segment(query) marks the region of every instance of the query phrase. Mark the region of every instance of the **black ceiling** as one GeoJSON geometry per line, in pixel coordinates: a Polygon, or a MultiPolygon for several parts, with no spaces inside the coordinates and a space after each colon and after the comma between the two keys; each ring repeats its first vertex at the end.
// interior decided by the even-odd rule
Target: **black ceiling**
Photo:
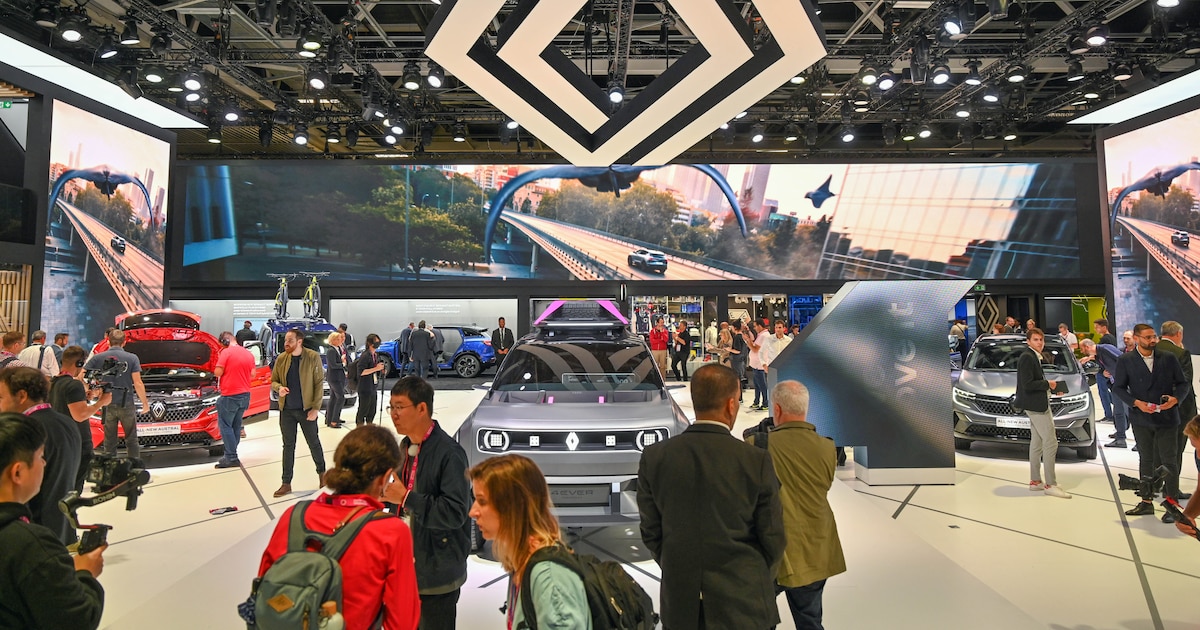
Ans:
{"type": "MultiPolygon", "coordinates": [[[[803,84],[786,83],[748,110],[748,114],[680,156],[679,161],[715,162],[887,156],[1051,156],[1084,154],[1092,150],[1093,129],[1065,125],[1069,119],[1134,91],[1141,91],[1192,67],[1200,50],[1200,12],[1192,0],[1168,9],[1151,0],[980,2],[959,1],[848,0],[819,2],[829,56],[805,74],[803,84]],[[911,82],[912,56],[928,50],[927,69],[943,61],[953,73],[945,85],[911,82]],[[1108,43],[1071,56],[1068,44],[1087,28],[1103,24],[1109,29],[1108,43]],[[865,66],[894,71],[902,81],[886,93],[861,83],[865,66]],[[974,13],[974,27],[954,39],[942,28],[947,16],[974,13]],[[903,131],[928,123],[933,136],[906,143],[903,131]],[[1005,75],[1015,63],[1028,67],[1029,76],[1021,83],[1010,83],[1005,75]],[[966,84],[969,61],[976,64],[982,84],[966,84]],[[1072,60],[1082,64],[1083,79],[1067,81],[1072,60]],[[1132,77],[1115,81],[1113,68],[1127,63],[1132,77]],[[850,143],[839,140],[843,127],[854,126],[858,136],[850,143]],[[759,124],[766,128],[763,142],[751,143],[750,131],[759,124]],[[985,90],[999,89],[997,103],[983,101],[985,90]],[[965,121],[954,111],[964,102],[972,109],[965,121]]],[[[504,115],[451,75],[441,88],[404,89],[402,78],[410,60],[426,75],[430,61],[424,57],[425,29],[440,6],[428,0],[257,0],[253,3],[209,0],[91,0],[82,6],[91,21],[82,41],[71,45],[33,21],[57,6],[59,25],[74,0],[0,0],[0,23],[12,34],[56,49],[112,80],[136,66],[145,96],[188,109],[202,120],[220,121],[225,108],[235,104],[242,119],[221,125],[221,144],[209,143],[206,130],[179,132],[180,158],[339,157],[405,154],[424,161],[558,161],[555,153],[521,130],[502,138],[504,115]],[[382,144],[383,126],[363,119],[364,102],[389,106],[406,122],[405,133],[394,148],[382,144]],[[121,35],[124,15],[135,17],[141,41],[106,61],[95,59],[106,34],[121,35]],[[202,100],[189,105],[165,87],[190,68],[202,69],[206,80],[202,100]],[[306,74],[317,67],[332,71],[330,88],[318,92],[307,85],[306,74]],[[324,44],[314,59],[299,57],[297,37],[305,33],[324,44]],[[159,65],[167,70],[168,81],[156,86],[144,80],[146,69],[159,65]],[[311,132],[306,145],[292,142],[297,123],[311,132]],[[169,49],[150,50],[155,34],[169,41],[169,49]],[[342,143],[327,143],[330,124],[340,132],[342,143]],[[352,128],[358,134],[357,146],[346,146],[352,128]],[[457,127],[465,132],[465,142],[451,139],[457,127]]],[[[612,67],[624,68],[629,99],[695,43],[686,24],[676,18],[668,1],[591,0],[554,43],[605,87],[612,67]],[[628,26],[633,38],[626,57],[614,60],[616,33],[628,26]],[[627,25],[617,18],[631,5],[633,16],[627,25]]],[[[731,0],[762,40],[769,38],[750,1],[731,0]]],[[[508,0],[492,24],[495,30],[522,2],[508,0]]]]}

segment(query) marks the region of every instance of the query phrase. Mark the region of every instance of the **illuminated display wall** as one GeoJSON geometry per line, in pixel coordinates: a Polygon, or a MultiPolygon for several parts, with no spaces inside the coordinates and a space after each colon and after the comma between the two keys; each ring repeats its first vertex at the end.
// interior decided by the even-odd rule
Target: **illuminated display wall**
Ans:
{"type": "Polygon", "coordinates": [[[59,101],[54,103],[47,188],[50,212],[47,228],[41,327],[51,333],[69,332],[73,341],[96,340],[117,313],[162,306],[168,189],[171,144],[59,101]]]}
{"type": "Polygon", "coordinates": [[[982,279],[1011,280],[1070,279],[1099,274],[1081,271],[1076,164],[1069,163],[716,165],[703,169],[685,165],[650,168],[621,167],[615,171],[512,165],[402,167],[354,162],[257,161],[185,165],[181,265],[171,273],[181,282],[268,281],[266,274],[313,270],[332,271],[329,280],[705,280],[982,279]],[[503,199],[504,211],[489,228],[492,202],[503,199]]]}

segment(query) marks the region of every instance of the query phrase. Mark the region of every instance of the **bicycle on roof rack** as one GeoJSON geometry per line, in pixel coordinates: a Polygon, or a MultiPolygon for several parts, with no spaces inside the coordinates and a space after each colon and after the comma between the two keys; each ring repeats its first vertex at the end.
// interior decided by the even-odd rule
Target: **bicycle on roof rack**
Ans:
{"type": "Polygon", "coordinates": [[[287,319],[288,315],[287,309],[288,299],[288,283],[297,276],[294,274],[267,274],[269,277],[276,278],[279,284],[274,303],[274,313],[276,319],[287,319]]]}
{"type": "Polygon", "coordinates": [[[309,282],[303,298],[304,316],[307,318],[320,318],[320,306],[321,296],[319,284],[319,278],[330,275],[330,272],[299,272],[300,275],[304,275],[309,277],[309,282]]]}

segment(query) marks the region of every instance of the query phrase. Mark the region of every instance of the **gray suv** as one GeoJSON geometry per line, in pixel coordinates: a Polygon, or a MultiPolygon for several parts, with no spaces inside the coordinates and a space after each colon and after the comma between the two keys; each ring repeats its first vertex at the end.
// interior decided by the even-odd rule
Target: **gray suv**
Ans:
{"type": "MultiPolygon", "coordinates": [[[[981,335],[969,351],[953,389],[954,440],[956,449],[969,449],[973,441],[980,441],[1028,444],[1030,440],[1030,427],[1027,415],[1015,411],[1012,405],[1017,383],[1017,357],[1028,348],[1024,335],[1008,334],[981,335]]],[[[1051,408],[1057,435],[1060,445],[1075,449],[1082,459],[1094,459],[1098,455],[1095,422],[1095,407],[1092,401],[1087,375],[1066,343],[1057,335],[1046,335],[1042,364],[1047,379],[1064,381],[1069,389],[1065,395],[1051,398],[1051,408]]]]}

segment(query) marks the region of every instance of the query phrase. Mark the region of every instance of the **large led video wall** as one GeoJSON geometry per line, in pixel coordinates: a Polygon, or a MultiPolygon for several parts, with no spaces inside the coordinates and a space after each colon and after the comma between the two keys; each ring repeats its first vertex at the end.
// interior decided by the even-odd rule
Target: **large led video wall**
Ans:
{"type": "Polygon", "coordinates": [[[950,163],[673,165],[657,168],[615,167],[611,170],[507,165],[403,167],[344,161],[256,161],[184,165],[185,186],[182,265],[173,277],[184,282],[269,280],[266,274],[329,270],[331,280],[544,280],[947,279],[1069,279],[1080,277],[1076,166],[1070,163],[950,163]]]}
{"type": "Polygon", "coordinates": [[[57,100],[53,105],[48,178],[49,219],[47,227],[41,325],[48,333],[69,332],[73,341],[96,340],[118,313],[162,306],[168,182],[171,153],[171,144],[57,100]]]}
{"type": "Polygon", "coordinates": [[[1119,331],[1131,329],[1136,323],[1149,323],[1157,329],[1164,320],[1178,321],[1189,331],[1200,330],[1200,244],[1200,185],[1200,110],[1194,110],[1109,137],[1103,141],[1104,188],[1106,193],[1103,220],[1110,225],[1114,298],[1111,310],[1119,331]]]}

